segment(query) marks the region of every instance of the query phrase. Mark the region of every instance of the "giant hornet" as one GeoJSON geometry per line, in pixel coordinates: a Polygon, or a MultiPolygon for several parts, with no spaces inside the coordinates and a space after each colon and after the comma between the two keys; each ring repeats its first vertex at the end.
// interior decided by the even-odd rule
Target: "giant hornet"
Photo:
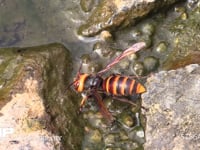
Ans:
{"type": "Polygon", "coordinates": [[[144,42],[140,42],[133,45],[129,48],[125,50],[105,67],[105,68],[95,74],[80,73],[81,67],[81,65],[75,79],[74,80],[69,86],[73,86],[75,90],[76,91],[82,93],[83,98],[80,104],[80,110],[81,112],[84,105],[88,98],[92,97],[97,101],[99,108],[99,109],[103,116],[107,118],[110,121],[114,120],[111,114],[106,107],[103,102],[100,93],[104,93],[104,94],[113,96],[113,98],[121,101],[129,103],[134,105],[134,103],[127,99],[118,98],[121,96],[129,96],[137,94],[140,94],[146,91],[145,87],[140,83],[134,79],[131,78],[127,76],[117,75],[114,74],[107,77],[108,78],[103,78],[102,75],[104,73],[110,69],[116,64],[120,61],[127,56],[136,52],[140,50],[145,47],[145,43],[144,42]]]}

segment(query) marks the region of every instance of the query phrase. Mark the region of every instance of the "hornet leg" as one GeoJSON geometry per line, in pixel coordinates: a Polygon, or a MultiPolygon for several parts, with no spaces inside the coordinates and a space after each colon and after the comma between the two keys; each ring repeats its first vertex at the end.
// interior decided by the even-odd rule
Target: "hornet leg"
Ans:
{"type": "Polygon", "coordinates": [[[84,106],[88,98],[89,97],[85,94],[82,94],[83,99],[81,101],[79,109],[79,113],[82,112],[84,106]]]}
{"type": "MultiPolygon", "coordinates": [[[[113,96],[113,99],[123,102],[128,103],[136,107],[137,105],[137,104],[132,102],[129,100],[124,98],[120,98],[115,96],[113,96]]],[[[148,111],[148,108],[143,107],[145,106],[139,106],[146,111],[148,111]]]]}
{"type": "Polygon", "coordinates": [[[113,99],[123,102],[128,103],[134,106],[136,106],[138,105],[129,100],[124,98],[120,98],[115,96],[113,96],[113,99]]]}

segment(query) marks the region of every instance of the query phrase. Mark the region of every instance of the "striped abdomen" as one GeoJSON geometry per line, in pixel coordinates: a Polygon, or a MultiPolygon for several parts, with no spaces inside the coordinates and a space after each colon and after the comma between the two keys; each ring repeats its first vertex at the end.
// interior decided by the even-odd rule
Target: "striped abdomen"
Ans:
{"type": "Polygon", "coordinates": [[[128,77],[126,77],[118,75],[114,75],[107,77],[103,82],[103,87],[102,87],[104,91],[113,95],[119,95],[123,96],[123,95],[127,96],[135,94],[139,94],[145,92],[146,90],[144,86],[135,80],[128,77]]]}

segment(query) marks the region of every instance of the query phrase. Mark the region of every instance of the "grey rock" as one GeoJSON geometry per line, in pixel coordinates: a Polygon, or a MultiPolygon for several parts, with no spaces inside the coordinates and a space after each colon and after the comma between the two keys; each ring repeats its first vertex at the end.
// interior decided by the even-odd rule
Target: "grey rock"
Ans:
{"type": "Polygon", "coordinates": [[[163,71],[153,75],[149,78],[146,84],[147,92],[142,95],[143,103],[142,105],[149,109],[143,112],[146,116],[146,143],[144,144],[144,148],[150,150],[160,149],[165,150],[177,150],[200,149],[199,139],[200,141],[200,126],[199,128],[200,117],[200,66],[196,64],[191,64],[191,65],[181,68],[177,70],[163,71]]]}

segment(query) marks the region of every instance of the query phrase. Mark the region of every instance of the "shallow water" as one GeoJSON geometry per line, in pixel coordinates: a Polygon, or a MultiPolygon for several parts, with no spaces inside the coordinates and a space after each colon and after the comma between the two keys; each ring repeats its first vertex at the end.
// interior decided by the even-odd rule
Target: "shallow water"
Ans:
{"type": "Polygon", "coordinates": [[[78,37],[76,33],[77,28],[85,21],[87,14],[83,13],[80,7],[78,0],[69,0],[65,1],[59,0],[39,0],[35,1],[29,0],[30,1],[22,0],[14,0],[10,1],[2,0],[0,2],[0,47],[26,47],[40,45],[49,43],[54,42],[58,42],[63,44],[71,51],[73,55],[77,54],[82,55],[80,54],[91,49],[91,44],[87,42],[82,42],[78,37]]]}

